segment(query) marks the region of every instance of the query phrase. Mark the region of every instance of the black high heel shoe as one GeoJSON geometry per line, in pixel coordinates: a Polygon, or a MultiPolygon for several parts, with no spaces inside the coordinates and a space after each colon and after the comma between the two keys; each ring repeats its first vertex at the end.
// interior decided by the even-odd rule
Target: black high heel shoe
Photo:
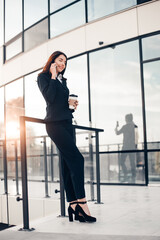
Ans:
{"type": "Polygon", "coordinates": [[[77,211],[74,211],[72,207],[71,206],[71,205],[76,204],[79,202],[74,202],[70,203],[70,204],[68,208],[69,221],[72,222],[73,222],[73,213],[75,216],[75,220],[79,221],[78,220],[81,222],[85,222],[84,218],[82,217],[84,216],[80,216],[80,215],[75,212],[77,211]]]}
{"type": "MultiPolygon", "coordinates": [[[[88,202],[77,202],[76,209],[75,208],[75,213],[78,217],[80,213],[85,221],[86,222],[96,222],[96,218],[91,216],[87,215],[84,211],[79,205],[80,204],[85,204],[88,202]]],[[[78,220],[81,222],[81,219],[78,220]]]]}

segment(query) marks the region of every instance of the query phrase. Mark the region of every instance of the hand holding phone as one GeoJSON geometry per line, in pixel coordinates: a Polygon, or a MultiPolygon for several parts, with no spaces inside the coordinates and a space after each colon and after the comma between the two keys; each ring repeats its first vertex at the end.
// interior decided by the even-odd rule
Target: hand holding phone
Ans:
{"type": "Polygon", "coordinates": [[[51,79],[52,77],[52,79],[56,79],[57,75],[57,71],[56,67],[57,69],[57,64],[56,63],[52,63],[50,67],[50,71],[52,75],[51,79]]]}

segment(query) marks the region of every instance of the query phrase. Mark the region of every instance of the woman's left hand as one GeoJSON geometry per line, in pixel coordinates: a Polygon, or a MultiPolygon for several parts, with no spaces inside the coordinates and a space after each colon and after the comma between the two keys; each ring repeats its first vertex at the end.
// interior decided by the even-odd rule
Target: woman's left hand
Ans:
{"type": "Polygon", "coordinates": [[[73,105],[75,110],[76,110],[78,105],[78,101],[76,100],[73,105]]]}

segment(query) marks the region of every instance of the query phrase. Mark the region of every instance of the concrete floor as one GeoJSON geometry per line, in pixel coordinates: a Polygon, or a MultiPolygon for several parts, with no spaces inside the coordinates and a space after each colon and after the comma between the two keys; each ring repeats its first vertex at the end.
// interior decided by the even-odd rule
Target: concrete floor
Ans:
{"type": "Polygon", "coordinates": [[[150,239],[160,240],[160,185],[152,185],[148,187],[136,186],[102,186],[101,189],[103,204],[96,204],[93,202],[88,202],[92,215],[97,217],[97,223],[89,223],[69,222],[67,217],[58,217],[59,213],[45,218],[33,221],[30,224],[30,228],[35,228],[35,230],[31,232],[17,231],[23,226],[17,226],[0,232],[0,240],[22,240],[20,239],[28,240],[44,240],[53,239],[57,240],[61,239],[66,240],[73,240],[71,239],[79,240],[83,239],[88,240],[113,240],[137,240],[141,239],[152,240],[150,239]]]}

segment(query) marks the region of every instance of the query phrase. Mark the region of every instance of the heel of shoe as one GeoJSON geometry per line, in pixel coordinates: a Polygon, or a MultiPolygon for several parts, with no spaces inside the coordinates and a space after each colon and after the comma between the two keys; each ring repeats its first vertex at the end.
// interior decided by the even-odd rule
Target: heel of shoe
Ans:
{"type": "Polygon", "coordinates": [[[75,211],[75,220],[78,220],[80,222],[85,222],[85,220],[83,216],[79,215],[79,212],[77,211],[75,211]]]}
{"type": "Polygon", "coordinates": [[[73,214],[72,209],[68,208],[69,221],[72,222],[73,222],[73,214]]]}
{"type": "Polygon", "coordinates": [[[76,221],[79,220],[79,216],[75,213],[75,219],[76,221]]]}

